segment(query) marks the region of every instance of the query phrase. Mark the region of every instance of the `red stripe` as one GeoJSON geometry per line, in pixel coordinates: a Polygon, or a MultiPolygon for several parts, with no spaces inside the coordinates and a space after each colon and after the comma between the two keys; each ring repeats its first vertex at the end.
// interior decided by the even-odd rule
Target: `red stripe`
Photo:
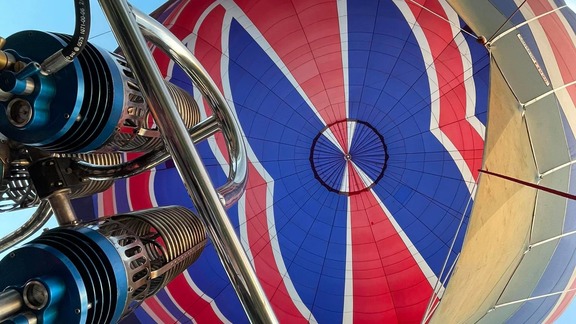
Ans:
{"type": "Polygon", "coordinates": [[[198,295],[190,286],[183,275],[179,275],[166,287],[180,308],[190,315],[199,323],[222,323],[222,320],[217,316],[209,303],[198,295]]]}
{"type": "MultiPolygon", "coordinates": [[[[353,296],[354,322],[401,323],[413,323],[421,321],[429,299],[432,293],[432,288],[419,266],[376,199],[372,191],[365,191],[350,196],[350,206],[353,272],[353,296]]],[[[362,182],[355,169],[349,168],[349,184],[362,182]]]]}
{"type": "MultiPolygon", "coordinates": [[[[221,28],[214,28],[214,26],[222,26],[223,19],[225,12],[220,5],[206,16],[205,21],[199,28],[195,46],[193,50],[195,55],[213,78],[222,92],[222,84],[220,74],[220,59],[222,55],[221,46],[221,28]]],[[[168,286],[168,290],[180,307],[193,317],[198,323],[221,323],[222,321],[217,315],[209,303],[198,295],[190,286],[182,274],[173,280],[168,286]]],[[[214,1],[212,0],[203,0],[191,5],[185,1],[185,8],[177,19],[172,18],[173,22],[169,27],[176,34],[179,39],[183,39],[189,36],[193,30],[200,17],[214,1]]],[[[221,151],[226,152],[226,146],[221,134],[217,133],[216,140],[221,151]]],[[[205,108],[209,107],[207,102],[204,100],[205,108]]],[[[211,115],[211,110],[207,109],[207,115],[211,115]]],[[[227,154],[224,154],[225,158],[229,158],[227,154]]]]}
{"type": "MultiPolygon", "coordinates": [[[[150,172],[145,172],[138,175],[130,177],[126,180],[129,188],[128,197],[132,210],[141,210],[150,208],[154,207],[150,198],[151,192],[149,191],[150,177],[150,172]]],[[[139,154],[129,153],[127,155],[127,159],[131,160],[140,155],[139,154]]]]}
{"type": "Polygon", "coordinates": [[[162,323],[174,323],[175,321],[174,317],[164,309],[156,298],[151,297],[147,299],[143,302],[158,319],[160,319],[162,323]]]}
{"type": "MultiPolygon", "coordinates": [[[[200,322],[205,323],[215,323],[214,319],[221,322],[216,315],[210,305],[195,292],[186,281],[182,274],[172,281],[169,286],[169,291],[178,303],[180,307],[200,322]],[[191,304],[187,302],[192,301],[194,302],[191,304]],[[181,303],[186,300],[186,303],[181,303]]],[[[127,180],[130,186],[129,193],[129,197],[131,204],[133,210],[140,210],[154,207],[150,198],[152,193],[149,191],[150,179],[150,172],[131,177],[127,180]]],[[[129,156],[129,159],[134,158],[129,156]]]]}
{"type": "MultiPolygon", "coordinates": [[[[223,7],[218,6],[207,16],[198,31],[198,36],[194,50],[195,55],[212,78],[220,91],[224,94],[221,73],[222,43],[222,27],[224,23],[224,19],[225,11],[223,7]]],[[[227,151],[226,143],[221,131],[214,136],[219,149],[223,154],[226,161],[229,162],[229,158],[227,151]]],[[[204,105],[207,116],[213,115],[208,102],[204,100],[204,105]]]]}
{"type": "Polygon", "coordinates": [[[278,268],[274,257],[274,253],[270,240],[267,217],[267,183],[260,175],[252,163],[249,163],[249,175],[245,197],[246,227],[250,249],[254,258],[254,265],[259,279],[266,294],[270,300],[277,317],[281,323],[307,323],[306,319],[302,317],[287,291],[282,275],[278,268]]]}
{"type": "MultiPolygon", "coordinates": [[[[545,323],[547,324],[551,324],[555,322],[571,303],[576,294],[576,291],[570,291],[566,293],[556,309],[553,312],[545,323]]],[[[576,280],[574,280],[568,289],[572,290],[573,289],[576,289],[576,280]]]]}
{"type": "MultiPolygon", "coordinates": [[[[272,296],[271,301],[277,316],[281,321],[292,322],[306,322],[301,316],[295,315],[300,313],[289,296],[276,264],[270,243],[266,215],[266,184],[255,168],[249,163],[249,176],[246,194],[246,210],[248,238],[252,251],[256,251],[254,255],[254,261],[258,276],[268,297],[272,296]]],[[[222,39],[222,29],[225,12],[222,7],[217,7],[208,15],[198,31],[198,37],[193,52],[214,80],[220,91],[224,92],[221,75],[222,39]]],[[[222,153],[228,162],[228,156],[224,139],[219,132],[215,137],[219,149],[222,153]]],[[[206,114],[210,116],[212,112],[208,110],[208,104],[205,100],[206,114]]]]}
{"type": "MultiPolygon", "coordinates": [[[[344,77],[342,63],[342,53],[338,14],[336,1],[311,2],[306,0],[283,1],[279,0],[240,0],[235,1],[269,43],[314,105],[326,123],[329,124],[346,119],[344,83],[344,77]]],[[[346,146],[346,132],[335,134],[342,147],[346,146]]]]}
{"type": "Polygon", "coordinates": [[[359,176],[356,170],[353,170],[354,168],[351,161],[347,161],[347,168],[349,172],[348,175],[348,179],[343,180],[348,182],[348,192],[357,192],[362,190],[366,188],[366,186],[362,179],[359,176]],[[350,173],[353,172],[353,174],[350,173]]]}
{"type": "MultiPolygon", "coordinates": [[[[168,17],[163,24],[179,39],[182,40],[191,34],[195,24],[204,11],[212,4],[216,1],[212,0],[196,0],[192,6],[189,2],[191,1],[182,1],[172,12],[168,17]]],[[[159,49],[154,49],[153,51],[154,57],[162,74],[167,75],[168,66],[170,61],[166,55],[159,49]]]]}
{"type": "Polygon", "coordinates": [[[409,6],[423,31],[429,45],[438,79],[440,112],[439,126],[441,130],[455,146],[464,159],[475,180],[478,176],[478,170],[481,166],[484,143],[482,136],[473,128],[466,118],[466,89],[464,83],[464,70],[461,53],[457,45],[453,40],[453,36],[451,24],[444,20],[448,18],[441,4],[436,0],[418,0],[417,2],[442,17],[441,19],[409,1],[409,6]]]}
{"type": "Polygon", "coordinates": [[[100,212],[104,213],[98,217],[106,216],[111,216],[117,213],[116,209],[115,208],[115,187],[114,185],[102,193],[101,194],[102,204],[103,210],[100,212]]]}

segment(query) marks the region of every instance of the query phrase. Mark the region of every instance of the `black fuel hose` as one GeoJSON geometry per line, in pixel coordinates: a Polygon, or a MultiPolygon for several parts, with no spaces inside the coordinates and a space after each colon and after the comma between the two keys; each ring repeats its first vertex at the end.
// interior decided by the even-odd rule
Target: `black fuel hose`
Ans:
{"type": "Polygon", "coordinates": [[[91,22],[90,15],[90,7],[89,0],[74,0],[75,16],[75,29],[73,34],[71,40],[66,47],[50,56],[41,63],[41,73],[45,75],[53,74],[63,68],[74,60],[74,58],[81,53],[88,41],[91,22]]]}
{"type": "Polygon", "coordinates": [[[75,0],[75,28],[74,33],[70,42],[62,51],[62,55],[68,60],[72,61],[83,49],[87,43],[89,35],[91,22],[90,21],[91,18],[90,13],[90,7],[89,0],[75,0]]]}

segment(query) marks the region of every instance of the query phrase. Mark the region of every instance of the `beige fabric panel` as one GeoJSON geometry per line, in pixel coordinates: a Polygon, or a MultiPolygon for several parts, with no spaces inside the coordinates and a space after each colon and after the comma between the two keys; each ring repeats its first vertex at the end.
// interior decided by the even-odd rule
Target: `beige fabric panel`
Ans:
{"type": "Polygon", "coordinates": [[[512,22],[507,21],[507,17],[503,16],[489,1],[469,0],[468,1],[456,0],[446,0],[455,10],[464,21],[474,30],[476,34],[489,38],[494,35],[503,24],[502,30],[505,30],[513,26],[512,22]]]}
{"type": "MultiPolygon", "coordinates": [[[[537,190],[485,174],[481,177],[461,255],[439,306],[432,318],[432,323],[473,323],[479,320],[494,306],[512,274],[519,263],[528,243],[537,190]]],[[[484,169],[533,182],[537,176],[536,167],[532,157],[526,126],[517,102],[498,69],[492,67],[487,135],[484,156],[484,169]]]]}

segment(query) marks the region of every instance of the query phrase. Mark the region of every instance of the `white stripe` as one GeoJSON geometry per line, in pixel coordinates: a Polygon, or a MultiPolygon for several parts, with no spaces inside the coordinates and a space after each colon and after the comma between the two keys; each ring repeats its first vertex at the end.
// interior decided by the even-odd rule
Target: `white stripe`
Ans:
{"type": "Polygon", "coordinates": [[[344,149],[336,138],[334,134],[331,129],[332,128],[326,128],[323,132],[323,136],[326,138],[334,145],[344,154],[345,150],[344,149]]]}
{"type": "Polygon", "coordinates": [[[359,176],[366,188],[367,187],[368,187],[374,183],[374,180],[373,180],[359,167],[353,162],[352,161],[352,165],[354,169],[355,169],[359,176]]]}
{"type": "Polygon", "coordinates": [[[348,143],[347,152],[350,153],[350,150],[352,145],[352,141],[354,137],[355,131],[357,124],[357,122],[353,121],[347,121],[348,135],[348,143]]]}
{"type": "MultiPolygon", "coordinates": [[[[191,53],[195,53],[196,42],[198,37],[198,33],[201,26],[208,15],[219,5],[217,2],[214,2],[206,8],[204,12],[200,15],[198,20],[194,26],[192,33],[187,36],[183,39],[181,41],[188,49],[191,53]]],[[[173,70],[175,62],[170,59],[166,73],[166,80],[170,80],[173,76],[173,70]]],[[[203,101],[200,91],[194,91],[194,99],[199,103],[203,101]]],[[[202,120],[206,118],[206,115],[204,109],[200,109],[201,119],[202,120]]],[[[175,16],[177,17],[170,23],[175,23],[178,19],[183,9],[175,16]]],[[[183,8],[186,6],[182,6],[183,8]]]]}
{"type": "Polygon", "coordinates": [[[476,90],[475,81],[473,77],[473,59],[468,44],[459,28],[456,27],[459,22],[458,15],[450,5],[443,0],[439,0],[439,2],[443,8],[449,21],[454,22],[455,23],[450,24],[455,44],[457,44],[462,61],[463,67],[463,75],[466,98],[466,119],[483,140],[485,137],[485,126],[476,116],[476,90]]]}
{"type": "Polygon", "coordinates": [[[179,18],[186,6],[184,5],[183,4],[177,13],[173,15],[172,19],[168,22],[165,22],[164,25],[167,25],[174,24],[179,18]]]}
{"type": "MultiPolygon", "coordinates": [[[[197,39],[198,31],[207,16],[211,13],[213,9],[217,7],[218,3],[214,2],[202,13],[194,27],[193,32],[185,38],[182,41],[193,54],[194,52],[197,39]]],[[[217,317],[224,323],[231,323],[222,313],[214,300],[212,299],[198,287],[190,276],[185,270],[184,275],[189,285],[196,293],[196,294],[209,303],[217,317]]],[[[228,164],[224,156],[218,147],[215,137],[211,136],[207,140],[210,148],[218,162],[222,167],[227,176],[229,171],[228,164]]],[[[201,121],[207,117],[207,108],[200,92],[196,90],[194,94],[195,99],[199,107],[201,121]]],[[[171,79],[174,66],[174,62],[170,61],[167,73],[167,80],[171,79]]],[[[151,195],[151,198],[156,207],[157,203],[155,197],[151,195]]],[[[181,13],[181,10],[173,21],[173,22],[177,21],[181,13]]],[[[151,190],[152,194],[155,191],[151,190]]]]}
{"type": "Polygon", "coordinates": [[[454,161],[457,167],[461,173],[464,180],[471,195],[475,193],[475,180],[470,170],[461,154],[447,136],[446,136],[439,127],[440,111],[439,90],[436,70],[430,47],[423,31],[407,4],[404,2],[392,1],[397,6],[404,16],[406,21],[412,25],[412,31],[419,45],[427,69],[426,70],[428,77],[430,89],[431,108],[430,131],[446,149],[454,161]]]}
{"type": "Polygon", "coordinates": [[[184,277],[191,289],[201,298],[209,304],[216,315],[223,323],[231,323],[222,313],[217,306],[215,301],[202,291],[195,283],[190,276],[188,271],[187,270],[183,272],[184,277]]]}
{"type": "MultiPolygon", "coordinates": [[[[224,154],[220,149],[215,137],[216,136],[212,136],[207,139],[209,146],[217,161],[222,168],[226,176],[227,178],[229,174],[229,166],[224,154]]],[[[204,103],[204,100],[201,100],[197,102],[199,107],[201,111],[205,112],[206,110],[204,103]]]]}
{"type": "Polygon", "coordinates": [[[148,189],[150,200],[153,208],[154,207],[158,207],[158,204],[156,199],[154,186],[156,173],[156,168],[152,168],[154,169],[151,169],[149,175],[149,180],[148,189]]]}
{"type": "MultiPolygon", "coordinates": [[[[182,308],[180,306],[176,300],[171,294],[169,289],[166,289],[164,290],[171,301],[175,306],[181,312],[190,320],[194,322],[196,322],[192,316],[191,316],[182,308]]],[[[178,320],[181,321],[181,319],[178,320]]]]}
{"type": "Polygon", "coordinates": [[[230,13],[254,40],[265,52],[297,91],[322,123],[326,126],[326,122],[321,115],[297,81],[288,68],[284,63],[279,56],[261,33],[242,10],[234,1],[226,1],[218,0],[221,5],[226,9],[227,13],[230,13]]]}
{"type": "Polygon", "coordinates": [[[151,309],[145,302],[143,303],[142,303],[140,307],[153,319],[155,323],[163,323],[160,319],[151,309]]]}
{"type": "Polygon", "coordinates": [[[246,194],[244,193],[238,201],[238,214],[240,230],[240,237],[241,243],[253,268],[255,268],[254,259],[250,245],[248,235],[247,227],[246,206],[246,194]]]}
{"type": "Polygon", "coordinates": [[[164,305],[157,296],[153,296],[149,298],[154,298],[157,302],[159,306],[163,309],[165,313],[169,315],[169,317],[173,320],[169,323],[174,323],[178,322],[176,318],[174,317],[172,313],[168,311],[164,305]]]}
{"type": "MultiPolygon", "coordinates": [[[[422,272],[428,280],[432,288],[438,282],[438,278],[417,249],[411,241],[410,239],[392,215],[392,214],[383,203],[373,189],[370,189],[371,192],[392,225],[408,250],[420,268],[422,272]]],[[[442,285],[438,290],[438,297],[441,298],[445,289],[442,285]]]]}
{"type": "MultiPolygon", "coordinates": [[[[104,202],[103,193],[99,193],[98,195],[97,193],[97,202],[98,208],[97,213],[97,217],[100,218],[104,216],[104,202]]],[[[111,188],[115,187],[113,186],[108,190],[114,190],[111,188]]]]}
{"type": "Polygon", "coordinates": [[[347,11],[347,0],[337,0],[337,7],[339,22],[340,36],[342,57],[343,79],[344,83],[343,85],[344,89],[345,103],[345,116],[348,120],[349,116],[349,85],[348,46],[348,31],[347,18],[348,20],[347,11]]]}
{"type": "MultiPolygon", "coordinates": [[[[271,246],[276,264],[289,294],[295,306],[300,312],[302,316],[312,323],[317,323],[313,315],[301,299],[298,294],[293,284],[281,254],[281,250],[275,225],[274,208],[274,186],[269,184],[274,183],[270,176],[259,162],[254,163],[255,167],[263,178],[264,178],[267,184],[266,197],[266,207],[267,223],[271,246]]],[[[252,151],[251,155],[255,156],[252,151]]]]}
{"type": "MultiPolygon", "coordinates": [[[[576,269],[572,274],[565,288],[564,287],[565,290],[558,299],[556,303],[552,309],[549,312],[545,319],[540,322],[542,323],[546,323],[550,321],[552,317],[553,314],[558,310],[562,303],[566,301],[567,298],[571,298],[567,296],[573,292],[571,289],[565,289],[568,287],[572,287],[576,281],[576,269]]],[[[570,306],[573,302],[571,300],[567,305],[563,306],[565,307],[562,313],[558,314],[557,313],[558,317],[562,316],[563,312],[565,312],[570,306]]]]}
{"type": "Polygon", "coordinates": [[[352,226],[351,221],[351,210],[350,195],[347,198],[347,215],[346,244],[346,262],[345,279],[344,300],[343,319],[342,323],[353,323],[353,269],[352,239],[351,230],[352,226]]]}
{"type": "MultiPolygon", "coordinates": [[[[168,26],[176,23],[179,19],[186,6],[187,5],[181,5],[178,11],[174,14],[173,15],[170,21],[164,22],[163,25],[168,26]]],[[[171,59],[168,64],[168,65],[165,78],[166,80],[170,80],[172,78],[172,74],[175,62],[171,59]]],[[[159,48],[155,50],[162,52],[159,48]]]]}
{"type": "Polygon", "coordinates": [[[342,192],[349,192],[349,169],[348,162],[345,162],[344,172],[340,190],[342,192]]]}
{"type": "Polygon", "coordinates": [[[218,2],[215,2],[208,6],[205,10],[200,16],[193,29],[191,34],[190,34],[182,40],[182,43],[187,44],[187,46],[192,53],[194,53],[199,31],[200,28],[206,18],[219,4],[218,2]]]}
{"type": "MultiPolygon", "coordinates": [[[[194,54],[199,30],[206,17],[220,4],[215,2],[208,6],[200,16],[193,29],[192,33],[185,37],[182,41],[191,52],[194,54]]],[[[227,177],[229,171],[228,164],[225,157],[219,148],[214,136],[210,136],[207,140],[210,147],[217,161],[222,166],[227,177]]],[[[206,119],[208,115],[207,112],[209,108],[205,106],[205,102],[200,91],[196,90],[194,93],[194,98],[199,106],[200,118],[202,120],[206,119]]],[[[168,80],[172,77],[174,62],[170,61],[169,67],[167,72],[168,80]]]]}
{"type": "MultiPolygon", "coordinates": [[[[301,299],[292,281],[283,259],[275,226],[273,199],[274,181],[258,160],[248,141],[246,141],[246,147],[248,158],[261,177],[265,180],[267,189],[266,206],[266,213],[270,244],[277,267],[287,291],[295,306],[300,312],[304,318],[311,322],[317,322],[313,315],[301,299]]],[[[225,96],[237,122],[239,120],[232,99],[232,93],[231,86],[227,77],[229,58],[229,39],[228,41],[229,33],[222,33],[222,41],[221,78],[225,96]]],[[[234,12],[227,11],[224,17],[224,30],[230,27],[234,12]]],[[[241,228],[240,232],[245,235],[247,234],[246,223],[246,219],[240,223],[241,228]]],[[[246,138],[242,125],[238,122],[239,127],[243,137],[246,138]]],[[[248,237],[245,236],[240,239],[244,242],[248,242],[248,237]]],[[[245,208],[243,211],[245,219],[245,208]]]]}
{"type": "Polygon", "coordinates": [[[129,177],[127,180],[126,178],[126,191],[127,201],[129,208],[130,211],[133,211],[134,209],[132,205],[131,194],[130,196],[131,188],[130,184],[131,182],[129,177]]]}

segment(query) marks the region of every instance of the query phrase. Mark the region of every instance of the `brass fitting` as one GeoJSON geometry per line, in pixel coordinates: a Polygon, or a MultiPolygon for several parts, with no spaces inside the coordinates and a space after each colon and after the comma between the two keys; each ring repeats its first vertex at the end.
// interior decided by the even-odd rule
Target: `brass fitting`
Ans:
{"type": "Polygon", "coordinates": [[[0,50],[0,71],[10,67],[15,63],[15,59],[13,55],[0,50]]]}
{"type": "Polygon", "coordinates": [[[0,71],[10,67],[15,63],[15,58],[10,54],[3,51],[2,50],[6,43],[6,39],[2,37],[0,37],[0,71]]]}

